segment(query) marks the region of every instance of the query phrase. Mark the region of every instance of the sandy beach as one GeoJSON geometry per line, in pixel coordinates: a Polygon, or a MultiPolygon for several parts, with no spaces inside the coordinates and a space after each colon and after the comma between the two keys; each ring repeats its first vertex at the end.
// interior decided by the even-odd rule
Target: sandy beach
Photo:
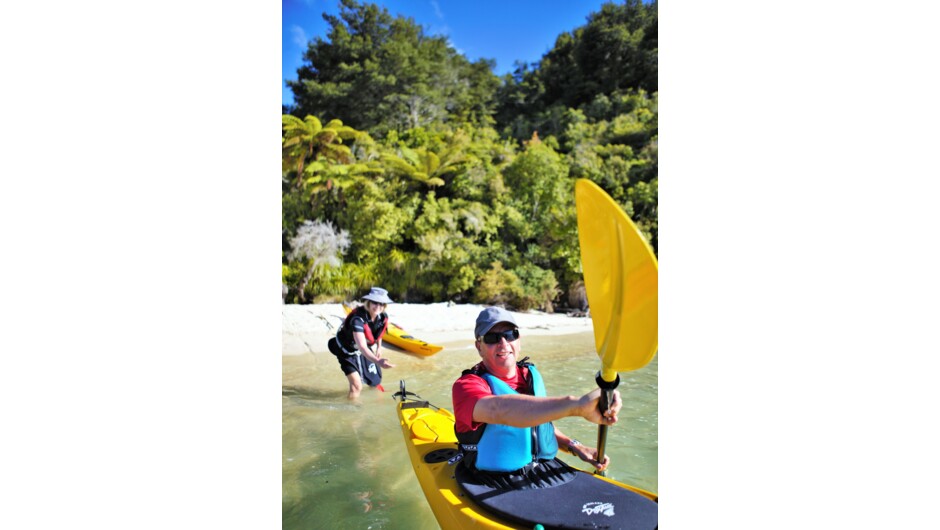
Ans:
{"type": "MultiPolygon", "coordinates": [[[[425,342],[448,346],[465,342],[468,346],[473,340],[473,327],[477,315],[486,306],[470,304],[457,304],[443,302],[430,304],[391,303],[386,310],[391,321],[425,342]]],[[[282,310],[282,355],[301,355],[309,353],[328,352],[327,342],[335,333],[345,314],[341,304],[283,305],[282,310]]],[[[592,321],[589,317],[576,317],[561,313],[547,313],[536,311],[512,312],[523,335],[557,335],[573,333],[593,332],[592,321]]]]}

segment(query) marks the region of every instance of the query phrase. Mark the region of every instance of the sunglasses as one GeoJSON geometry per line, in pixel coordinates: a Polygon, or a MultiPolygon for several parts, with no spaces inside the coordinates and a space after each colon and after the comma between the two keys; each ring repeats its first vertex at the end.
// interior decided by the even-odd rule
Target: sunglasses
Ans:
{"type": "Polygon", "coordinates": [[[519,329],[513,329],[502,332],[490,332],[483,335],[482,339],[485,344],[493,345],[499,343],[501,338],[505,338],[508,343],[517,340],[520,336],[519,329]]]}

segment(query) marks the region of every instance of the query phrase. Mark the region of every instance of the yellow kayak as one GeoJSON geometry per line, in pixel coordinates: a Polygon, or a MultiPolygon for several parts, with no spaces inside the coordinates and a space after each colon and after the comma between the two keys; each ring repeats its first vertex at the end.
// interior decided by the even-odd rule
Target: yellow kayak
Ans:
{"type": "MultiPolygon", "coordinates": [[[[458,483],[458,465],[448,462],[458,454],[456,434],[454,430],[455,418],[451,411],[436,407],[405,390],[404,380],[400,382],[400,391],[393,395],[399,399],[398,412],[400,424],[411,462],[425,496],[442,530],[474,528],[508,529],[523,530],[541,526],[546,529],[562,527],[553,525],[546,520],[540,520],[524,522],[498,515],[483,508],[469,497],[465,488],[458,483]]],[[[647,491],[580,470],[574,470],[581,482],[597,480],[614,485],[614,502],[576,502],[578,517],[587,518],[589,522],[579,523],[577,527],[653,529],[657,524],[657,496],[647,491]],[[609,510],[611,516],[618,509],[621,520],[613,526],[603,510],[609,510]],[[627,524],[623,524],[624,514],[628,517],[627,524]]],[[[528,506],[542,513],[550,512],[560,501],[549,488],[509,492],[508,495],[527,493],[526,500],[510,505],[510,512],[513,506],[528,506]]]]}
{"type": "MultiPolygon", "coordinates": [[[[425,356],[433,355],[443,349],[443,346],[432,344],[416,338],[409,334],[403,328],[390,321],[385,335],[382,340],[402,349],[409,352],[425,356]]],[[[348,314],[354,309],[343,302],[344,311],[348,314]]]]}

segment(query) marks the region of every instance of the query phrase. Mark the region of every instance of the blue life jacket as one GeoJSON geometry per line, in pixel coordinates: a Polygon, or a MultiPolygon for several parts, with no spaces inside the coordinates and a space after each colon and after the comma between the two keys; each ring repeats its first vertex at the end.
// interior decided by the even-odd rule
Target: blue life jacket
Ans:
{"type": "MultiPolygon", "coordinates": [[[[551,460],[556,456],[558,448],[552,423],[548,422],[532,428],[522,428],[499,424],[487,424],[481,427],[483,433],[476,445],[477,449],[475,467],[483,471],[506,472],[516,471],[537,459],[551,460]]],[[[489,385],[494,395],[519,394],[503,381],[489,373],[484,373],[480,375],[489,385]]],[[[543,380],[534,365],[527,363],[531,379],[531,385],[535,396],[542,397],[546,396],[543,380]]]]}

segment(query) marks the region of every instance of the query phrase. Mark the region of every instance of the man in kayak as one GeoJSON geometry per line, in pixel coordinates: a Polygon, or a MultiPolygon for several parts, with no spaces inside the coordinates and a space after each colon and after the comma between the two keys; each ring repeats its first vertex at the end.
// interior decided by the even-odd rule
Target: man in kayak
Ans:
{"type": "Polygon", "coordinates": [[[615,391],[610,408],[602,414],[598,409],[600,388],[577,398],[573,396],[547,397],[541,377],[534,365],[518,359],[521,349],[519,329],[512,315],[500,307],[487,307],[477,317],[475,329],[475,346],[483,361],[462,374],[453,385],[452,396],[456,419],[455,430],[465,465],[474,470],[499,473],[511,473],[554,461],[560,447],[603,471],[611,461],[607,455],[599,457],[595,448],[584,445],[561,432],[550,422],[564,417],[579,416],[597,424],[613,425],[622,406],[619,391],[615,391]]]}
{"type": "Polygon", "coordinates": [[[361,392],[363,379],[369,386],[381,388],[382,373],[381,369],[394,367],[380,352],[382,338],[386,331],[389,321],[385,309],[389,303],[393,303],[385,289],[374,286],[362,299],[366,302],[349,313],[334,337],[329,340],[328,348],[337,358],[339,364],[349,383],[348,399],[356,399],[361,392]],[[370,349],[375,344],[375,350],[370,349]]]}

